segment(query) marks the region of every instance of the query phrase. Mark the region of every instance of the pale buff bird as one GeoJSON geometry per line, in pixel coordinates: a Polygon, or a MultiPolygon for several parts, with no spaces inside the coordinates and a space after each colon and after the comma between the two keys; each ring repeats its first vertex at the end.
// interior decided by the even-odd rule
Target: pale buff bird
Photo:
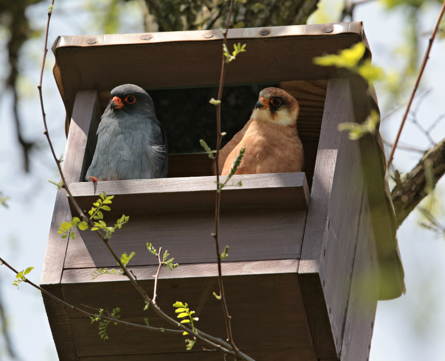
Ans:
{"type": "Polygon", "coordinates": [[[219,168],[222,175],[228,175],[242,147],[246,147],[242,161],[235,174],[283,173],[292,172],[301,172],[304,164],[304,156],[303,147],[298,135],[296,125],[299,112],[299,105],[296,99],[282,89],[270,87],[262,90],[259,95],[259,99],[255,106],[250,119],[247,123],[226,145],[220,152],[219,161],[219,168]]]}

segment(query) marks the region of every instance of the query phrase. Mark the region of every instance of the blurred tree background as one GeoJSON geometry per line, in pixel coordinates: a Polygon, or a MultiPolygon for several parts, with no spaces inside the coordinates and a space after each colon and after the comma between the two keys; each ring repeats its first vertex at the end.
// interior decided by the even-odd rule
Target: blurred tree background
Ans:
{"type": "MultiPolygon", "coordinates": [[[[55,191],[50,185],[45,185],[47,178],[57,179],[57,174],[43,135],[36,89],[43,46],[42,38],[49,1],[39,0],[0,0],[0,124],[2,128],[0,147],[0,216],[5,225],[2,229],[0,251],[19,267],[37,266],[32,277],[35,281],[42,263],[55,191]]],[[[388,75],[376,87],[382,110],[382,134],[388,146],[392,144],[404,107],[417,75],[427,40],[430,35],[441,4],[439,0],[301,0],[236,0],[233,23],[234,28],[324,23],[347,21],[364,21],[374,58],[388,75]],[[368,29],[367,24],[377,22],[374,36],[368,29]],[[382,17],[373,20],[372,15],[382,17]]],[[[59,35],[68,35],[193,30],[219,28],[225,23],[229,4],[227,0],[58,0],[55,5],[50,32],[50,43],[59,35]]],[[[436,147],[441,143],[445,129],[441,121],[445,116],[442,87],[435,85],[438,77],[444,78],[443,69],[430,63],[443,63],[445,27],[443,20],[434,49],[439,48],[427,66],[437,73],[427,73],[415,102],[391,172],[409,173],[428,149],[436,147]]],[[[40,296],[32,291],[21,290],[19,295],[9,295],[15,291],[9,288],[13,276],[0,270],[0,359],[17,360],[28,357],[18,336],[24,333],[26,326],[28,339],[33,337],[31,324],[48,329],[40,296]],[[29,311],[26,315],[26,321],[14,321],[25,308],[29,311]],[[16,309],[15,298],[22,298],[21,309],[16,309]]],[[[423,277],[410,281],[410,267],[417,267],[416,273],[433,273],[426,260],[406,261],[408,296],[391,303],[406,302],[402,309],[412,314],[401,314],[419,335],[431,335],[424,330],[439,327],[432,321],[444,323],[444,310],[439,311],[437,292],[444,292],[443,287],[438,290],[423,277]],[[422,297],[409,295],[419,293],[422,297]]],[[[43,87],[51,134],[59,153],[63,152],[65,139],[63,107],[50,70],[54,61],[49,53],[43,87]]],[[[406,242],[402,234],[409,238],[433,239],[434,234],[419,230],[419,221],[431,226],[427,219],[416,213],[409,218],[410,228],[398,236],[402,243],[406,242]]],[[[46,334],[48,346],[42,354],[32,359],[55,360],[51,337],[47,329],[46,334]]],[[[441,217],[441,187],[434,193],[436,200],[431,210],[436,217],[441,217]]],[[[432,166],[445,169],[445,150],[432,166]]],[[[410,242],[410,246],[416,252],[423,247],[437,247],[410,242]]],[[[375,340],[380,329],[378,312],[375,340]]],[[[397,355],[389,353],[387,359],[398,360],[397,355]]],[[[379,313],[389,307],[384,303],[379,313]]],[[[442,238],[441,227],[435,228],[442,238]]],[[[372,353],[377,361],[379,352],[372,353]]],[[[422,189],[422,198],[428,193],[422,189]]]]}

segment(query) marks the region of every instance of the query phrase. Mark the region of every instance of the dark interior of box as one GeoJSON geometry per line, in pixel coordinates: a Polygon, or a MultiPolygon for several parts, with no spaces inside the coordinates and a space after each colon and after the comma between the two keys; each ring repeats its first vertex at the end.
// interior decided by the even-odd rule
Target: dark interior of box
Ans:
{"type": "MultiPolygon", "coordinates": [[[[216,116],[215,107],[208,102],[212,98],[217,98],[218,87],[199,87],[193,88],[159,89],[146,89],[154,101],[157,117],[166,131],[169,148],[169,177],[206,176],[212,175],[212,162],[204,152],[200,144],[200,139],[204,139],[213,150],[216,146],[216,116]]],[[[237,86],[225,86],[222,101],[222,130],[227,133],[223,140],[222,147],[246,124],[257,101],[259,92],[264,88],[270,86],[280,87],[286,90],[298,100],[300,105],[300,114],[297,124],[299,135],[305,151],[305,171],[309,185],[311,186],[320,131],[327,81],[294,81],[271,84],[257,84],[237,86]]],[[[100,104],[102,113],[109,102],[109,92],[100,92],[100,104]]],[[[88,165],[92,159],[86,159],[88,165]]]]}

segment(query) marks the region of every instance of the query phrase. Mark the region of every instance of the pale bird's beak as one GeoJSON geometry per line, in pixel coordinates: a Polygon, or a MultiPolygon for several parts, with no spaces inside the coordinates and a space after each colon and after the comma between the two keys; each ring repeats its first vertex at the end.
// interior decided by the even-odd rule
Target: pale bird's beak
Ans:
{"type": "Polygon", "coordinates": [[[120,97],[118,97],[116,96],[112,98],[111,104],[111,108],[114,109],[121,109],[124,105],[120,97]]]}
{"type": "Polygon", "coordinates": [[[258,101],[255,106],[255,109],[263,109],[261,108],[268,109],[269,107],[269,105],[267,101],[264,97],[260,97],[258,101]]]}

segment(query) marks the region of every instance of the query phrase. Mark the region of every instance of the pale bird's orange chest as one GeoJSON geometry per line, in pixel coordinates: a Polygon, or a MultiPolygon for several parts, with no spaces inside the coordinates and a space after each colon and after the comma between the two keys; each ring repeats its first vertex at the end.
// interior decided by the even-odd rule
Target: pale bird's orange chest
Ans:
{"type": "Polygon", "coordinates": [[[226,146],[230,152],[222,152],[222,162],[223,168],[221,174],[225,175],[229,173],[234,161],[242,147],[246,148],[243,159],[236,173],[237,174],[276,173],[298,172],[302,170],[304,162],[303,148],[295,127],[279,125],[271,122],[257,121],[251,119],[246,125],[226,146]]]}

